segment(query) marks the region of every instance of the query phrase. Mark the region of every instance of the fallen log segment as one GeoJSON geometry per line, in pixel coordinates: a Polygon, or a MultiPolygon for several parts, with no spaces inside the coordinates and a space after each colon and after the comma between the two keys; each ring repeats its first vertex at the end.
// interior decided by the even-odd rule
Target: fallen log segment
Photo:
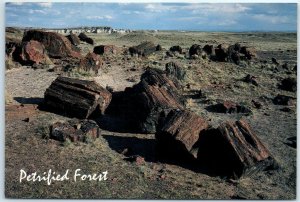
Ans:
{"type": "Polygon", "coordinates": [[[164,148],[168,148],[172,150],[177,153],[189,153],[195,158],[197,158],[197,153],[196,142],[198,141],[201,131],[206,130],[209,126],[206,120],[194,113],[186,110],[172,110],[168,115],[163,121],[163,125],[159,129],[155,135],[157,140],[164,148]]]}
{"type": "Polygon", "coordinates": [[[205,165],[213,174],[233,177],[250,176],[260,171],[277,168],[279,166],[269,151],[261,141],[245,120],[242,119],[238,121],[228,121],[223,123],[216,129],[208,129],[199,139],[198,146],[199,148],[197,158],[201,165],[205,165]]]}
{"type": "Polygon", "coordinates": [[[45,97],[44,101],[46,106],[54,110],[67,115],[79,118],[88,118],[95,110],[103,114],[105,110],[109,104],[111,100],[111,93],[93,81],[81,80],[72,78],[62,77],[58,77],[50,86],[45,92],[45,97]]]}

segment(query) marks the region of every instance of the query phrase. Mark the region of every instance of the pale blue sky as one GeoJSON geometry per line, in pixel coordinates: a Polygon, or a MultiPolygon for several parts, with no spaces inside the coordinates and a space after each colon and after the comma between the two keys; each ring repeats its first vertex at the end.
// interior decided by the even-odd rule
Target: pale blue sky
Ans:
{"type": "Polygon", "coordinates": [[[39,27],[55,28],[85,26],[110,26],[114,28],[145,29],[174,30],[222,31],[297,31],[297,4],[282,4],[260,3],[246,4],[238,3],[224,4],[218,3],[212,4],[172,3],[22,3],[18,2],[16,3],[7,3],[5,7],[6,13],[6,26],[39,27]]]}

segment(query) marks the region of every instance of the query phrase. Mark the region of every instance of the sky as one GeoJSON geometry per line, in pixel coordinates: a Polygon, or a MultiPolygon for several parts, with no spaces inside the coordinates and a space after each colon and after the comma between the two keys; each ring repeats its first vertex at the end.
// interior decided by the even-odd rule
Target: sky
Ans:
{"type": "Polygon", "coordinates": [[[57,3],[52,2],[44,3],[29,3],[15,2],[6,4],[5,8],[6,26],[50,28],[62,28],[84,26],[109,26],[113,28],[121,28],[137,30],[180,30],[203,31],[297,31],[297,5],[285,3],[254,3],[250,4],[236,3],[215,3],[211,4],[205,3],[98,3],[69,3],[71,2],[57,3]]]}

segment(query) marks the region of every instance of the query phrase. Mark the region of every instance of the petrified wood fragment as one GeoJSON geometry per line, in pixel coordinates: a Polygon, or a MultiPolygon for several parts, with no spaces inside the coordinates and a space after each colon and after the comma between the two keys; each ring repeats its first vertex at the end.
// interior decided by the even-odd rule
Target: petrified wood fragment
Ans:
{"type": "Polygon", "coordinates": [[[197,153],[198,149],[195,146],[196,142],[198,141],[200,132],[208,128],[208,124],[206,120],[194,113],[186,110],[172,110],[168,115],[162,122],[162,124],[159,128],[155,135],[157,141],[159,145],[164,147],[164,150],[170,150],[172,152],[176,152],[180,157],[180,154],[187,154],[187,152],[197,159],[197,153]]]}
{"type": "Polygon", "coordinates": [[[234,122],[232,120],[221,124],[217,129],[210,129],[200,136],[198,143],[199,148],[197,157],[201,165],[206,166],[213,174],[233,177],[250,176],[259,171],[276,168],[278,166],[271,154],[245,120],[242,119],[234,122]]]}
{"type": "Polygon", "coordinates": [[[96,110],[103,114],[109,104],[111,100],[111,93],[93,81],[81,80],[72,78],[62,77],[58,77],[50,86],[45,93],[45,105],[61,113],[80,118],[87,118],[96,110]]]}

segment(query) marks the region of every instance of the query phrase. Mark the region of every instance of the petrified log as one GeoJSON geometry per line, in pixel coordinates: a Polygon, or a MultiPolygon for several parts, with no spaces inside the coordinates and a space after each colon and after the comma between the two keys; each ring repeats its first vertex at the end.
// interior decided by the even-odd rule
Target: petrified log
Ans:
{"type": "Polygon", "coordinates": [[[94,45],[94,40],[86,35],[85,33],[80,33],[78,36],[80,40],[90,44],[93,45],[94,45]]]}
{"type": "Polygon", "coordinates": [[[80,40],[78,36],[72,33],[69,33],[71,34],[66,37],[70,40],[70,41],[72,44],[76,46],[80,44],[80,40]]]}
{"type": "Polygon", "coordinates": [[[221,124],[217,129],[210,129],[200,136],[198,143],[198,148],[199,148],[197,157],[201,165],[205,165],[210,171],[216,175],[222,175],[232,177],[250,176],[259,171],[277,168],[278,165],[267,148],[263,144],[245,120],[242,119],[234,122],[232,120],[221,124]]]}
{"type": "Polygon", "coordinates": [[[173,62],[168,62],[170,63],[166,63],[165,68],[165,70],[167,74],[167,76],[169,76],[177,78],[179,80],[184,80],[186,73],[186,72],[183,67],[178,64],[179,63],[173,62]]]}
{"type": "Polygon", "coordinates": [[[64,142],[68,139],[73,142],[75,142],[79,141],[88,143],[92,141],[93,141],[100,136],[100,130],[96,122],[91,120],[78,120],[74,119],[67,122],[61,123],[63,122],[57,122],[53,124],[50,128],[50,138],[60,141],[64,142]]]}
{"type": "Polygon", "coordinates": [[[115,54],[117,53],[117,49],[116,46],[112,45],[102,45],[98,46],[95,46],[93,52],[96,54],[101,54],[99,55],[108,54],[115,54]]]}
{"type": "Polygon", "coordinates": [[[139,132],[148,133],[156,133],[156,127],[160,118],[167,115],[171,109],[183,109],[183,101],[180,94],[181,89],[177,82],[174,81],[167,77],[164,71],[159,70],[155,69],[148,69],[141,77],[141,81],[137,84],[131,88],[126,88],[124,92],[118,92],[114,93],[112,103],[108,109],[109,113],[128,120],[132,120],[132,125],[136,127],[139,132]]]}
{"type": "Polygon", "coordinates": [[[297,82],[296,78],[292,78],[288,77],[289,78],[286,78],[281,81],[281,85],[278,86],[281,88],[281,89],[293,92],[296,92],[297,90],[297,82]]]}
{"type": "Polygon", "coordinates": [[[134,46],[129,48],[129,51],[131,55],[135,55],[136,54],[140,56],[146,56],[146,57],[155,52],[157,48],[157,46],[152,42],[147,41],[145,42],[144,42],[138,45],[139,46],[134,46]]]}
{"type": "Polygon", "coordinates": [[[195,44],[194,44],[190,47],[189,51],[189,55],[191,55],[189,56],[196,55],[200,56],[202,51],[202,49],[201,45],[195,44]]]}
{"type": "Polygon", "coordinates": [[[80,62],[78,69],[80,71],[88,72],[94,75],[98,75],[99,71],[102,67],[103,65],[103,61],[100,56],[94,53],[88,53],[80,62]]]}
{"type": "Polygon", "coordinates": [[[81,80],[72,78],[62,77],[58,77],[50,86],[45,92],[45,104],[52,109],[64,114],[75,117],[80,118],[87,118],[96,110],[103,114],[105,111],[111,100],[111,93],[93,81],[81,80]]]}
{"type": "Polygon", "coordinates": [[[199,134],[204,130],[208,129],[208,124],[206,120],[196,114],[186,110],[172,110],[164,120],[160,124],[159,128],[155,135],[157,141],[159,146],[164,148],[164,153],[176,153],[176,156],[182,156],[186,154],[192,155],[196,159],[198,150],[195,146],[199,138],[199,134]],[[170,151],[165,151],[168,149],[170,151]]]}
{"type": "Polygon", "coordinates": [[[48,56],[46,51],[43,45],[37,41],[31,40],[32,41],[24,42],[22,44],[21,53],[20,55],[21,61],[18,61],[22,64],[26,64],[30,65],[37,64],[53,64],[48,56]]]}
{"type": "Polygon", "coordinates": [[[172,52],[177,52],[181,54],[183,53],[183,51],[181,47],[177,45],[170,47],[169,51],[170,50],[172,52]]]}
{"type": "Polygon", "coordinates": [[[44,46],[48,53],[49,57],[56,58],[73,57],[77,58],[81,58],[81,55],[78,49],[74,46],[71,43],[66,37],[57,33],[50,32],[46,32],[39,30],[30,30],[25,32],[22,40],[23,42],[33,40],[37,41],[44,45],[44,46]]]}

